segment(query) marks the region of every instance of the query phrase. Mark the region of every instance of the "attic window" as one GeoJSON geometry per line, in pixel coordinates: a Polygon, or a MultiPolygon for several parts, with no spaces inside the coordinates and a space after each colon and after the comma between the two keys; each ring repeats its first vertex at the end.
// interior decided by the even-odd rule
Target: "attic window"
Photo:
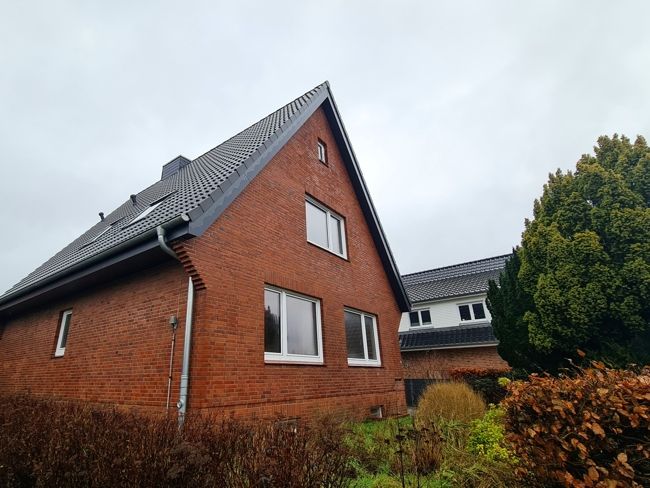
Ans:
{"type": "Polygon", "coordinates": [[[134,219],[133,219],[131,223],[134,223],[144,219],[145,218],[151,213],[161,204],[163,200],[161,200],[151,205],[141,213],[134,219]]]}
{"type": "Polygon", "coordinates": [[[482,302],[477,302],[479,303],[463,304],[458,306],[461,321],[471,321],[485,319],[486,317],[485,310],[482,302]]]}
{"type": "Polygon", "coordinates": [[[415,311],[409,313],[410,325],[411,327],[415,327],[428,325],[432,325],[430,309],[424,309],[415,311]]]}
{"type": "Polygon", "coordinates": [[[319,139],[317,143],[317,150],[318,158],[322,163],[327,164],[327,154],[326,145],[323,141],[319,139]]]}

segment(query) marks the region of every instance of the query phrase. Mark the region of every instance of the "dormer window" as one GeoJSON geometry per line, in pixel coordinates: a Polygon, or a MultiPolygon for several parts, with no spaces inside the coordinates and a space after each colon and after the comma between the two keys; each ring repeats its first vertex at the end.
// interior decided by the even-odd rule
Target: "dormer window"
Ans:
{"type": "Polygon", "coordinates": [[[319,139],[317,142],[317,150],[318,158],[322,163],[327,164],[327,154],[326,145],[323,141],[319,139]]]}
{"type": "Polygon", "coordinates": [[[486,317],[484,306],[482,302],[476,302],[478,303],[463,304],[458,306],[461,321],[473,321],[485,319],[486,317]]]}
{"type": "Polygon", "coordinates": [[[427,326],[432,324],[430,309],[425,309],[421,310],[414,311],[409,313],[410,327],[427,326]]]}

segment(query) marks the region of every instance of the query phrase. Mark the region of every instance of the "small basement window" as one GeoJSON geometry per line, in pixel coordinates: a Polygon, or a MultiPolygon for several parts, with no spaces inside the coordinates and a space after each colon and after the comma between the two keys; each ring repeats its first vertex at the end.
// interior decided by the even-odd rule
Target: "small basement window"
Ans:
{"type": "Polygon", "coordinates": [[[409,313],[410,325],[412,327],[424,326],[433,324],[432,323],[430,309],[419,310],[413,311],[409,313]]]}
{"type": "Polygon", "coordinates": [[[458,306],[461,321],[472,321],[485,319],[486,317],[484,306],[482,302],[476,302],[478,303],[464,304],[458,306]]]}
{"type": "Polygon", "coordinates": [[[60,357],[64,355],[66,346],[70,323],[71,322],[72,310],[67,310],[62,313],[57,342],[56,348],[54,356],[56,357],[60,357]]]}
{"type": "Polygon", "coordinates": [[[379,405],[378,406],[374,406],[370,408],[370,413],[369,418],[376,419],[382,419],[383,417],[383,406],[379,405]]]}
{"type": "Polygon", "coordinates": [[[326,145],[323,141],[319,139],[317,143],[317,150],[318,158],[322,163],[327,164],[327,152],[326,145]]]}

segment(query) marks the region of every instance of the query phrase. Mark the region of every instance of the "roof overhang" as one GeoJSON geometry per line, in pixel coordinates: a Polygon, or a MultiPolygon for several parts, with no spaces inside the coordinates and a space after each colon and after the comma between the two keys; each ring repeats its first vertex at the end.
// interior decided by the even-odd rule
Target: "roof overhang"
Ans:
{"type": "MultiPolygon", "coordinates": [[[[170,256],[163,252],[159,247],[156,229],[152,229],[132,238],[119,245],[105,251],[30,286],[19,290],[15,293],[5,295],[0,300],[0,315],[7,316],[15,314],[27,309],[70,293],[82,290],[97,284],[162,262],[172,260],[170,256]]],[[[188,225],[187,216],[179,216],[163,225],[167,232],[168,241],[187,235],[188,225]]]]}

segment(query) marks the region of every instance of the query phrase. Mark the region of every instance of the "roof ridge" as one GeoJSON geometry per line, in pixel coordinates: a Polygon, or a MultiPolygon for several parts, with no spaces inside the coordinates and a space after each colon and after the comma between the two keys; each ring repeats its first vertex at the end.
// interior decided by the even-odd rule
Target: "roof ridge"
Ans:
{"type": "MultiPolygon", "coordinates": [[[[277,109],[270,112],[253,123],[249,125],[237,133],[213,147],[191,160],[190,164],[201,158],[219,147],[224,145],[250,129],[257,124],[267,119],[274,114],[295,103],[312,92],[318,92],[323,86],[330,86],[327,80],[323,82],[287,103],[277,109]]],[[[281,127],[290,121],[294,117],[290,116],[280,127],[281,127]]]]}
{"type": "Polygon", "coordinates": [[[464,266],[485,262],[492,260],[503,258],[513,255],[511,252],[506,254],[500,255],[461,263],[450,265],[445,266],[411,273],[403,274],[402,278],[415,276],[435,271],[439,271],[448,269],[457,268],[464,266]]]}

